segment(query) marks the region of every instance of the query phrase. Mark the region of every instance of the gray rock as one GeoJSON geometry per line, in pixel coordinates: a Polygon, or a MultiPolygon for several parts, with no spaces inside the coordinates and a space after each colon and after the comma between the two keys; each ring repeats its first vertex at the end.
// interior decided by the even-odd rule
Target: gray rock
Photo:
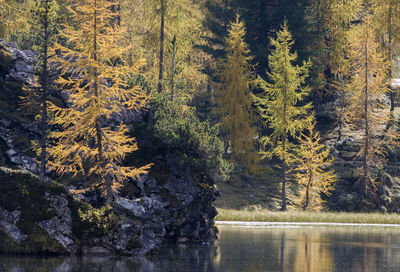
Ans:
{"type": "Polygon", "coordinates": [[[121,197],[116,200],[114,205],[116,208],[121,210],[127,212],[135,217],[141,218],[145,216],[146,215],[146,211],[143,205],[139,202],[141,200],[131,200],[124,198],[121,197]]]}
{"type": "Polygon", "coordinates": [[[23,234],[18,228],[16,225],[20,219],[20,216],[21,212],[17,210],[10,212],[0,207],[0,230],[7,234],[11,239],[18,243],[22,242],[23,241],[27,238],[27,235],[23,234]]]}
{"type": "Polygon", "coordinates": [[[72,221],[71,212],[68,206],[68,201],[64,194],[60,195],[52,196],[46,193],[46,199],[50,201],[52,209],[57,215],[50,219],[39,222],[38,225],[46,231],[52,239],[54,239],[66,248],[73,244],[74,242],[72,238],[72,221]]]}

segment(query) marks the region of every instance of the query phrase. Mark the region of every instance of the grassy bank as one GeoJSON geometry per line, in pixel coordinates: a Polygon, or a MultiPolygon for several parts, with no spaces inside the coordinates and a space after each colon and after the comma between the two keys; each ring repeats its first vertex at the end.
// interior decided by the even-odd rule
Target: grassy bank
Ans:
{"type": "Polygon", "coordinates": [[[305,212],[296,210],[294,211],[281,212],[264,210],[255,210],[251,211],[245,210],[218,209],[218,214],[216,218],[217,221],[234,221],[257,222],[312,222],[335,223],[359,223],[382,224],[400,224],[400,214],[365,213],[351,213],[319,212],[305,212]]]}

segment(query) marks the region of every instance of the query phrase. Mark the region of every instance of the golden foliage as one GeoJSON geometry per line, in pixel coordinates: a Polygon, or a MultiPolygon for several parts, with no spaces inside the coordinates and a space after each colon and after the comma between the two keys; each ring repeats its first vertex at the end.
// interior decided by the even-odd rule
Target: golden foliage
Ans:
{"type": "Polygon", "coordinates": [[[349,33],[349,38],[350,43],[348,51],[348,55],[351,62],[351,77],[347,85],[347,89],[349,93],[349,106],[346,113],[346,120],[348,125],[355,129],[361,129],[364,131],[362,148],[358,155],[358,157],[363,159],[363,163],[361,176],[363,193],[366,193],[368,189],[373,190],[375,188],[372,170],[381,167],[385,164],[385,157],[388,145],[396,144],[397,140],[396,132],[394,128],[384,129],[390,116],[386,105],[382,104],[382,99],[389,90],[388,64],[382,52],[379,51],[379,45],[376,39],[372,22],[368,15],[361,24],[354,26],[349,33]]]}
{"type": "Polygon", "coordinates": [[[291,163],[294,157],[290,153],[294,146],[288,139],[288,137],[294,137],[308,125],[312,118],[308,113],[311,108],[311,103],[300,105],[309,94],[310,90],[307,86],[303,86],[308,75],[309,62],[304,62],[303,66],[296,66],[292,64],[297,60],[297,53],[291,53],[291,49],[294,43],[291,36],[286,21],[278,33],[276,39],[271,39],[271,44],[274,48],[268,58],[270,70],[267,74],[272,83],[260,79],[260,85],[264,91],[261,97],[255,97],[256,104],[261,115],[266,121],[267,125],[273,130],[272,134],[261,139],[264,149],[261,153],[263,158],[269,158],[276,157],[280,159],[285,159],[287,164],[291,163]]]}
{"type": "Polygon", "coordinates": [[[82,0],[73,2],[71,9],[75,26],[65,25],[60,37],[67,39],[74,46],[66,47],[59,44],[55,45],[56,56],[52,61],[60,67],[61,75],[58,81],[68,96],[69,108],[61,108],[53,104],[50,108],[55,116],[53,124],[61,127],[62,131],[51,133],[52,137],[57,140],[57,145],[50,150],[51,166],[60,174],[76,174],[80,173],[97,176],[101,182],[107,186],[108,201],[111,195],[111,183],[115,188],[120,183],[131,178],[136,178],[148,169],[149,165],[137,168],[120,165],[126,154],[137,150],[137,146],[133,138],[127,136],[128,132],[126,125],[121,123],[118,127],[110,127],[106,123],[112,116],[139,109],[146,101],[146,97],[141,90],[135,88],[129,88],[124,79],[124,74],[137,72],[137,66],[128,67],[115,64],[126,51],[118,43],[124,30],[115,23],[116,13],[111,11],[118,1],[98,0],[82,0]],[[85,166],[85,162],[89,162],[89,167],[85,166]]]}
{"type": "Polygon", "coordinates": [[[271,39],[270,43],[274,48],[268,58],[270,72],[266,72],[272,83],[260,79],[260,86],[264,91],[260,97],[255,97],[256,104],[262,118],[265,119],[267,126],[273,130],[272,134],[261,138],[262,149],[260,153],[262,157],[270,159],[275,157],[281,160],[282,176],[282,210],[286,211],[286,182],[287,166],[291,166],[295,162],[295,157],[293,153],[295,145],[291,140],[300,132],[312,121],[312,116],[308,114],[311,107],[311,103],[303,103],[304,99],[310,94],[310,87],[304,86],[311,62],[304,62],[302,66],[292,65],[297,59],[297,53],[291,53],[291,49],[294,43],[285,20],[281,30],[277,34],[277,39],[271,39]]]}
{"type": "MultiPolygon", "coordinates": [[[[191,91],[198,87],[206,81],[206,76],[200,72],[204,61],[207,58],[203,52],[194,46],[206,42],[202,40],[203,30],[202,23],[204,18],[203,1],[185,0],[163,0],[165,4],[165,43],[164,41],[165,54],[164,65],[166,65],[171,57],[167,54],[171,51],[173,37],[176,36],[176,44],[178,49],[176,53],[176,60],[182,63],[181,67],[180,76],[186,90],[191,91]]],[[[161,9],[160,0],[125,0],[122,5],[123,9],[122,23],[127,29],[125,37],[125,42],[129,47],[128,58],[137,58],[143,56],[146,60],[146,64],[142,70],[155,87],[158,80],[158,72],[160,36],[160,23],[161,9]]],[[[164,72],[168,73],[169,67],[165,66],[164,72]]],[[[163,90],[169,90],[165,86],[163,90]]]]}
{"type": "Polygon", "coordinates": [[[251,107],[252,102],[251,97],[251,87],[254,83],[253,67],[250,63],[253,57],[249,56],[250,51],[244,39],[246,32],[244,25],[237,14],[236,21],[231,23],[225,47],[226,54],[226,58],[219,61],[217,74],[220,80],[216,95],[217,108],[215,109],[220,118],[221,131],[225,134],[234,158],[243,163],[248,170],[253,171],[250,167],[256,165],[257,159],[257,155],[254,151],[253,137],[257,134],[255,130],[252,126],[251,107]]]}
{"type": "Polygon", "coordinates": [[[315,132],[315,123],[309,123],[307,134],[302,134],[298,137],[299,145],[296,151],[297,166],[294,170],[297,183],[303,187],[300,192],[300,196],[297,202],[304,210],[309,209],[320,209],[322,201],[321,197],[321,193],[329,196],[334,184],[336,180],[336,176],[332,168],[333,159],[329,155],[330,151],[321,142],[321,138],[318,132],[315,132]]]}
{"type": "Polygon", "coordinates": [[[27,30],[29,26],[30,10],[32,8],[34,1],[28,0],[24,0],[20,1],[16,0],[0,0],[0,37],[2,38],[9,39],[11,35],[17,31],[27,30]]]}

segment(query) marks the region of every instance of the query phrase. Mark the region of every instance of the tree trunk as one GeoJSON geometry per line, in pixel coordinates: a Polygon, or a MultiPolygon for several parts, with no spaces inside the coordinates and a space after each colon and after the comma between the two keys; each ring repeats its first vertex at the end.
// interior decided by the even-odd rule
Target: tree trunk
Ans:
{"type": "MultiPolygon", "coordinates": [[[[282,211],[286,211],[286,144],[287,122],[286,118],[287,110],[287,87],[288,77],[287,72],[285,68],[284,75],[284,85],[285,83],[284,90],[284,103],[283,107],[284,131],[282,142],[283,147],[282,168],[282,191],[281,195],[282,201],[282,205],[281,209],[282,211]]],[[[287,56],[285,56],[285,67],[286,67],[287,67],[287,56]]]]}
{"type": "Polygon", "coordinates": [[[47,162],[47,121],[48,117],[47,106],[48,84],[48,47],[49,37],[48,28],[49,24],[48,19],[49,14],[48,5],[48,1],[45,1],[44,29],[43,44],[43,58],[42,71],[40,77],[40,83],[42,88],[41,105],[41,120],[40,125],[41,133],[41,137],[40,141],[41,149],[40,159],[41,163],[39,181],[43,183],[44,182],[47,162]]]}
{"type": "MultiPolygon", "coordinates": [[[[286,211],[286,161],[284,157],[282,160],[282,190],[281,194],[282,204],[281,211],[286,211]]],[[[286,152],[285,147],[285,141],[284,139],[283,148],[284,152],[286,152]]],[[[287,137],[283,138],[286,139],[286,138],[287,137]]]]}
{"type": "Polygon", "coordinates": [[[366,33],[365,50],[365,91],[364,95],[365,95],[364,105],[365,127],[365,142],[363,164],[364,178],[363,183],[361,188],[362,192],[362,195],[366,195],[368,178],[368,158],[369,140],[370,134],[369,136],[368,106],[368,29],[366,33]]]}
{"type": "MultiPolygon", "coordinates": [[[[100,117],[98,117],[95,125],[96,131],[97,145],[99,162],[103,169],[105,166],[105,160],[103,152],[102,136],[101,123],[100,117]]],[[[97,60],[97,4],[97,0],[95,0],[94,3],[95,9],[94,16],[94,20],[93,43],[93,48],[94,52],[93,57],[96,62],[97,60]]],[[[106,200],[107,204],[111,204],[113,199],[112,188],[112,184],[110,179],[107,176],[103,177],[100,178],[104,180],[101,181],[104,182],[106,187],[106,195],[107,199],[106,200]]],[[[97,67],[94,70],[94,86],[95,96],[97,97],[99,96],[98,89],[98,76],[97,67]]]]}
{"type": "Polygon", "coordinates": [[[309,192],[311,187],[312,179],[312,173],[310,173],[309,179],[306,189],[306,197],[305,202],[303,206],[303,211],[307,211],[306,210],[309,205],[309,192]]]}
{"type": "MultiPolygon", "coordinates": [[[[393,11],[392,0],[390,0],[389,4],[388,21],[388,48],[389,70],[389,76],[391,80],[392,78],[393,63],[392,40],[392,13],[393,11]]],[[[394,89],[391,89],[390,96],[390,117],[389,124],[391,125],[394,121],[395,98],[396,93],[394,89]]]]}
{"type": "Polygon", "coordinates": [[[172,43],[173,46],[172,51],[171,71],[171,83],[170,81],[171,89],[171,101],[173,101],[174,97],[174,82],[175,68],[175,64],[176,46],[176,37],[175,34],[172,43]]]}
{"type": "Polygon", "coordinates": [[[164,27],[165,15],[165,0],[160,0],[161,8],[161,17],[160,36],[160,44],[159,63],[159,75],[158,88],[158,92],[161,93],[162,91],[163,70],[164,52],[164,39],[165,39],[164,35],[164,31],[165,25],[164,27]]]}

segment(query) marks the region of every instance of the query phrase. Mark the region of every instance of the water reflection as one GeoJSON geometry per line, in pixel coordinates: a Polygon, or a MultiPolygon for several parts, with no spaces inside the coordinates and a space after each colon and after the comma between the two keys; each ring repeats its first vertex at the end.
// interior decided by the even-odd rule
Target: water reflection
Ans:
{"type": "Polygon", "coordinates": [[[232,271],[251,272],[262,271],[313,272],[334,271],[347,272],[390,271],[400,271],[400,228],[344,227],[295,227],[245,228],[220,226],[220,240],[216,246],[195,245],[191,246],[167,246],[154,256],[143,257],[69,258],[65,257],[49,258],[4,256],[0,256],[0,271],[25,272],[39,272],[43,271],[66,272],[85,271],[92,272],[105,271],[128,272],[135,271],[142,272],[189,271],[193,272],[200,271],[209,272],[232,271]]]}

